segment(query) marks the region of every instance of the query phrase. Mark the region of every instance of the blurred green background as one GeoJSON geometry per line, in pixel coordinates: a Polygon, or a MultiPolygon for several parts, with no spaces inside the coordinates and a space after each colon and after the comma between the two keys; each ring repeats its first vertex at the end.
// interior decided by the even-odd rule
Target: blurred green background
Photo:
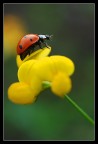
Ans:
{"type": "Polygon", "coordinates": [[[40,94],[36,103],[29,105],[17,105],[9,101],[7,93],[8,88],[11,83],[18,81],[17,74],[18,69],[16,63],[16,48],[18,41],[16,38],[17,36],[24,35],[29,33],[46,34],[53,35],[52,41],[47,42],[52,48],[51,56],[57,54],[66,56],[70,58],[74,61],[76,67],[75,72],[72,76],[72,80],[73,86],[72,90],[68,95],[82,108],[94,119],[94,4],[4,4],[4,139],[7,140],[94,140],[94,126],[87,121],[66,99],[62,100],[51,92],[50,89],[45,90],[44,92],[40,94]],[[16,23],[14,27],[13,20],[11,16],[19,18],[22,21],[17,24],[24,26],[24,30],[19,29],[16,23]],[[16,28],[17,30],[16,37],[14,35],[16,28]],[[5,30],[10,26],[9,30],[5,30]],[[6,16],[8,18],[6,21],[6,16]],[[10,38],[10,40],[7,39],[10,38]]]}

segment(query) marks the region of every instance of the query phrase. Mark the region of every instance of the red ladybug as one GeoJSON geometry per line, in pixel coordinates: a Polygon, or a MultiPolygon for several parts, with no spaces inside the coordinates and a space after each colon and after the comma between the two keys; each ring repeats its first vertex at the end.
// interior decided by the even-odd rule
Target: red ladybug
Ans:
{"type": "Polygon", "coordinates": [[[50,39],[52,35],[51,36],[47,35],[43,35],[33,34],[28,34],[26,35],[20,39],[20,40],[17,46],[17,54],[20,55],[21,60],[22,60],[29,54],[30,55],[33,51],[34,53],[34,49],[38,46],[40,47],[38,48],[42,48],[42,44],[45,44],[46,47],[48,47],[47,42],[46,44],[45,40],[50,40],[50,39]]]}

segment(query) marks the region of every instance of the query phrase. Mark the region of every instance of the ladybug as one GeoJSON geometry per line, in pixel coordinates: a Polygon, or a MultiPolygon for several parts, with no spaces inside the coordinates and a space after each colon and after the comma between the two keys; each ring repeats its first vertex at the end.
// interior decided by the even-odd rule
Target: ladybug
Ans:
{"type": "Polygon", "coordinates": [[[47,47],[48,47],[47,42],[46,44],[45,40],[50,40],[52,35],[48,36],[50,35],[44,35],[32,34],[28,34],[26,35],[20,39],[19,43],[18,41],[17,50],[17,54],[20,55],[21,60],[25,60],[23,59],[28,55],[30,55],[33,51],[34,53],[34,49],[38,50],[37,49],[37,45],[39,48],[42,48],[42,44],[43,44],[47,47]]]}

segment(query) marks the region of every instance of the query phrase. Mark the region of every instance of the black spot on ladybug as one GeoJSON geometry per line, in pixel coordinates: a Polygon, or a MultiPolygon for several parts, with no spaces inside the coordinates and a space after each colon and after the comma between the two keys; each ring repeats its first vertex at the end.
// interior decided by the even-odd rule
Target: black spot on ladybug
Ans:
{"type": "Polygon", "coordinates": [[[19,48],[22,49],[22,45],[19,45],[19,48]]]}
{"type": "Polygon", "coordinates": [[[32,41],[31,37],[30,40],[31,41],[32,41]]]}

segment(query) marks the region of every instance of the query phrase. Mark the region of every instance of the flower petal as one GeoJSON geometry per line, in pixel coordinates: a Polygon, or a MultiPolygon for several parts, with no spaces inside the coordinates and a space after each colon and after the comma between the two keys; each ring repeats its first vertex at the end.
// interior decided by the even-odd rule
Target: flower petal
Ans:
{"type": "Polygon", "coordinates": [[[26,58],[22,61],[19,54],[18,56],[17,54],[16,58],[16,62],[18,67],[19,67],[25,62],[28,60],[32,60],[30,59],[34,60],[33,57],[35,55],[41,51],[41,49],[40,49],[35,52],[31,54],[26,56],[26,58]]]}
{"type": "Polygon", "coordinates": [[[49,45],[48,49],[47,47],[44,47],[43,50],[42,48],[40,52],[33,56],[33,59],[38,59],[36,60],[40,59],[49,55],[51,51],[51,47],[49,45]]]}
{"type": "Polygon", "coordinates": [[[32,76],[34,75],[31,73],[31,69],[34,64],[35,64],[37,60],[29,60],[27,61],[20,66],[18,70],[18,77],[19,81],[23,81],[29,84],[32,76]]]}
{"type": "Polygon", "coordinates": [[[25,59],[23,61],[21,60],[19,55],[17,55],[16,60],[17,66],[20,67],[22,63],[23,63],[28,60],[35,59],[39,60],[40,59],[44,57],[48,56],[51,51],[51,47],[48,48],[46,47],[43,48],[38,50],[34,52],[29,55],[27,55],[25,59]]]}
{"type": "Polygon", "coordinates": [[[45,57],[43,58],[38,61],[37,62],[33,67],[32,72],[36,73],[37,76],[43,81],[52,81],[53,78],[55,74],[55,69],[54,65],[51,60],[50,57],[45,57]]]}
{"type": "Polygon", "coordinates": [[[54,64],[54,66],[57,72],[61,71],[64,72],[70,76],[71,75],[72,75],[75,69],[75,68],[74,64],[72,60],[64,56],[56,55],[52,56],[50,56],[50,58],[54,64]]]}
{"type": "Polygon", "coordinates": [[[17,104],[27,104],[34,103],[37,97],[36,96],[35,90],[34,92],[30,87],[28,87],[30,86],[25,83],[21,82],[17,82],[15,83],[14,83],[9,87],[8,92],[8,98],[13,102],[17,104]]]}
{"type": "Polygon", "coordinates": [[[40,80],[38,76],[37,75],[35,71],[34,73],[33,66],[34,65],[37,63],[37,60],[29,60],[27,61],[21,65],[18,71],[18,78],[20,82],[24,82],[31,86],[32,89],[34,89],[32,90],[37,92],[41,91],[42,87],[42,83],[41,78],[40,80]]]}
{"type": "Polygon", "coordinates": [[[17,55],[16,58],[16,63],[18,67],[19,68],[23,63],[24,62],[20,59],[20,55],[17,55]]]}
{"type": "Polygon", "coordinates": [[[59,72],[54,78],[51,84],[51,88],[52,92],[56,94],[57,96],[64,97],[64,94],[66,94],[70,92],[72,86],[70,77],[65,73],[59,72]]]}

